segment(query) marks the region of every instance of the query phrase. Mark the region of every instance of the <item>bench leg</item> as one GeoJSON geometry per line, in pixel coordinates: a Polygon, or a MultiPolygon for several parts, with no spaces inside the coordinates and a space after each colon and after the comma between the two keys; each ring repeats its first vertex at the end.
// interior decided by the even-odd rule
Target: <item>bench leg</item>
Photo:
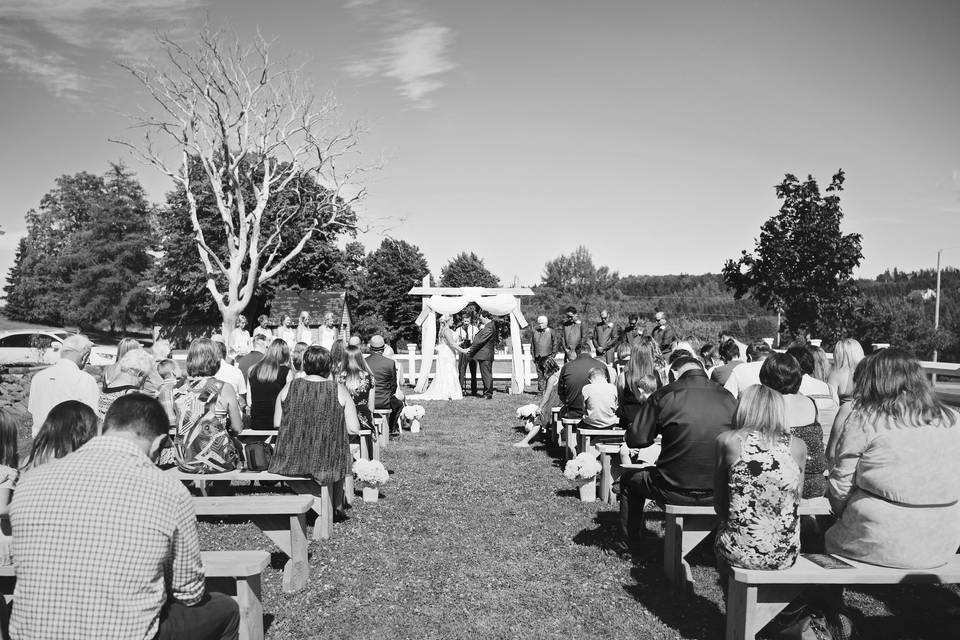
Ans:
{"type": "Polygon", "coordinates": [[[692,588],[693,579],[691,569],[685,558],[692,551],[713,531],[717,524],[717,517],[713,515],[693,515],[681,516],[667,513],[665,517],[664,568],[667,579],[675,587],[681,590],[687,590],[692,588]]]}
{"type": "Polygon", "coordinates": [[[263,640],[264,636],[263,617],[263,610],[261,594],[261,574],[256,574],[251,576],[231,578],[207,578],[207,591],[215,591],[230,595],[238,602],[240,616],[239,633],[239,640],[263,640]]]}
{"type": "Polygon", "coordinates": [[[310,495],[314,497],[312,509],[317,515],[314,527],[313,540],[329,539],[333,522],[333,507],[332,484],[320,485],[311,480],[288,480],[284,482],[295,492],[302,495],[310,495]]]}
{"type": "Polygon", "coordinates": [[[749,585],[737,582],[732,575],[729,580],[727,604],[726,640],[755,640],[756,634],[802,592],[804,585],[749,585]]]}
{"type": "Polygon", "coordinates": [[[606,454],[600,454],[602,468],[599,486],[599,498],[601,503],[610,504],[612,493],[612,478],[610,457],[606,454]]]}
{"type": "Polygon", "coordinates": [[[347,505],[352,505],[354,496],[354,478],[351,472],[344,478],[343,485],[343,502],[347,505]]]}
{"type": "Polygon", "coordinates": [[[251,519],[261,530],[289,558],[284,566],[282,585],[284,591],[290,593],[298,591],[307,585],[309,577],[308,548],[306,518],[305,513],[287,516],[256,516],[251,519]]]}
{"type": "Polygon", "coordinates": [[[566,459],[573,459],[576,455],[576,436],[574,433],[572,424],[564,424],[564,445],[566,449],[566,459]]]}

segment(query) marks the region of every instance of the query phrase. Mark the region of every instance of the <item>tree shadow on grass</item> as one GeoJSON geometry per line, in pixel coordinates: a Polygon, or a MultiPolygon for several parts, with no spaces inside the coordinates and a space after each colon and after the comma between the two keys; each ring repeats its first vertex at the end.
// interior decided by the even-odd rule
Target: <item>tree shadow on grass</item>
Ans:
{"type": "Polygon", "coordinates": [[[858,598],[852,592],[858,592],[883,603],[891,615],[866,615],[855,620],[857,632],[861,638],[898,638],[914,640],[946,640],[960,637],[960,598],[955,588],[937,585],[887,585],[869,586],[862,585],[848,588],[844,601],[855,609],[859,608],[858,598]]]}

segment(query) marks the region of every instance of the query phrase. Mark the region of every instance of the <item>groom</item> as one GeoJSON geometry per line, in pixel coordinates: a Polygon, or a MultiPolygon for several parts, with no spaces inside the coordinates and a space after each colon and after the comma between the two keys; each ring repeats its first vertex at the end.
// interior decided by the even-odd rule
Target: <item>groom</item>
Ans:
{"type": "Polygon", "coordinates": [[[483,398],[492,400],[493,388],[492,368],[494,359],[494,351],[498,336],[497,325],[488,312],[482,311],[480,315],[481,328],[475,337],[469,351],[469,355],[471,359],[479,362],[480,373],[483,383],[483,398]]]}

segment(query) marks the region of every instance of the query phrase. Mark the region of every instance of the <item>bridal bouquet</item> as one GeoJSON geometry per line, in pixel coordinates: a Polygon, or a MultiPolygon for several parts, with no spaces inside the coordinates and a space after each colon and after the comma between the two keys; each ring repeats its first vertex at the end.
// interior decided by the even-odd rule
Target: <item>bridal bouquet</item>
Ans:
{"type": "Polygon", "coordinates": [[[591,447],[592,451],[584,452],[579,454],[567,463],[564,470],[564,474],[570,481],[581,481],[593,479],[602,469],[600,462],[598,461],[599,451],[591,447]]]}
{"type": "Polygon", "coordinates": [[[532,403],[519,407],[516,411],[517,420],[522,420],[527,431],[531,431],[534,427],[534,422],[536,418],[540,413],[538,405],[532,403]]]}
{"type": "Polygon", "coordinates": [[[363,485],[371,487],[378,487],[388,482],[389,478],[389,474],[383,464],[377,460],[373,460],[359,459],[353,463],[353,473],[356,475],[357,481],[363,485]]]}
{"type": "Polygon", "coordinates": [[[420,421],[425,415],[425,409],[419,405],[408,405],[403,408],[400,415],[400,418],[403,423],[412,433],[416,433],[420,431],[420,421]]]}

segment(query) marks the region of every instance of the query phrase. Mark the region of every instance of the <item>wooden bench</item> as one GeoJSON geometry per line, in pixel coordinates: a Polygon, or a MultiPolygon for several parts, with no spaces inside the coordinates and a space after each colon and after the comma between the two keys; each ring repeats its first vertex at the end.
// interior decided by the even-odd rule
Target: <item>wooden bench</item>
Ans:
{"type": "Polygon", "coordinates": [[[855,568],[826,569],[801,556],[792,568],[777,571],[751,570],[733,568],[729,581],[727,604],[726,640],[754,640],[756,634],[806,588],[815,585],[898,584],[960,584],[960,556],[955,556],[945,565],[936,569],[909,570],[880,567],[840,558],[855,568]]]}
{"type": "Polygon", "coordinates": [[[289,557],[284,568],[282,584],[284,592],[295,592],[307,585],[309,576],[306,512],[312,508],[313,502],[312,496],[253,495],[249,496],[209,497],[195,497],[193,503],[198,520],[247,520],[252,522],[289,557]]]}
{"type": "Polygon", "coordinates": [[[388,446],[390,437],[389,418],[391,411],[390,409],[375,409],[372,411],[375,428],[377,435],[374,439],[380,448],[384,448],[388,446]]]}
{"type": "MultiPolygon", "coordinates": [[[[691,569],[685,558],[692,551],[718,526],[718,518],[713,506],[691,506],[667,504],[665,508],[664,569],[668,581],[675,587],[682,589],[689,589],[693,582],[691,569]]],[[[798,511],[800,515],[826,515],[832,512],[826,498],[822,497],[801,501],[798,511]]]]}
{"type": "Polygon", "coordinates": [[[204,484],[208,481],[264,481],[283,482],[293,491],[298,494],[311,497],[313,501],[311,508],[317,515],[313,535],[313,540],[329,539],[332,527],[333,517],[332,483],[320,486],[320,495],[316,494],[317,484],[305,477],[293,477],[265,472],[234,471],[216,474],[193,474],[184,472],[174,467],[166,471],[180,480],[192,482],[206,495],[204,484]]]}
{"type": "MultiPolygon", "coordinates": [[[[270,562],[270,555],[265,551],[207,551],[200,554],[206,577],[207,591],[217,591],[233,597],[239,605],[240,617],[239,640],[264,640],[263,607],[261,597],[261,574],[270,562]]],[[[12,565],[0,565],[0,593],[7,595],[13,594],[16,580],[16,567],[12,565]]],[[[90,585],[95,589],[97,585],[90,585]]]]}
{"type": "Polygon", "coordinates": [[[576,426],[581,422],[581,418],[561,418],[561,422],[563,429],[563,439],[561,445],[565,450],[565,458],[572,459],[576,454],[576,448],[577,444],[576,435],[576,426]]]}

